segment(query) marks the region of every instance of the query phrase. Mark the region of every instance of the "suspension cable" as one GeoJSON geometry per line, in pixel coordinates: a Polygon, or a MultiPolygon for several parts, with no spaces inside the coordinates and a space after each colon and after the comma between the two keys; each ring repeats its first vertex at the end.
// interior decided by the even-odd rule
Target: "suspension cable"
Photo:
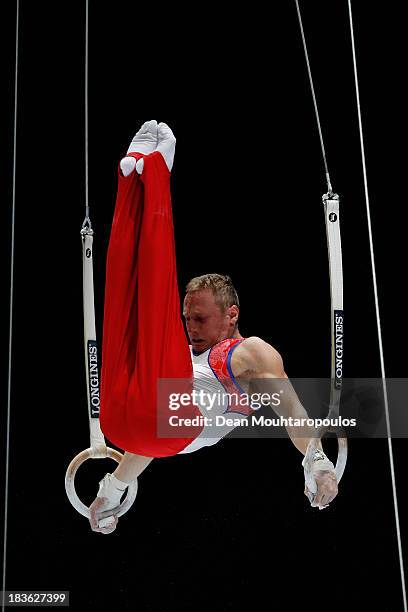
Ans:
{"type": "Polygon", "coordinates": [[[363,133],[360,100],[354,34],[353,22],[351,4],[351,0],[348,0],[349,18],[352,48],[354,76],[358,115],[358,120],[364,183],[365,196],[371,260],[377,327],[383,392],[387,432],[389,459],[390,463],[391,479],[397,539],[401,579],[402,592],[404,608],[404,612],[408,612],[407,603],[403,558],[402,543],[401,539],[396,482],[390,422],[384,358],[380,314],[379,307],[377,283],[370,210],[364,142],[363,133]]]}
{"type": "Polygon", "coordinates": [[[7,413],[6,437],[5,478],[4,517],[3,562],[2,589],[3,593],[2,606],[2,611],[4,612],[5,608],[6,572],[7,553],[8,507],[9,475],[10,437],[11,411],[11,385],[13,326],[13,304],[14,294],[13,290],[14,278],[15,223],[16,181],[16,163],[17,141],[17,127],[18,61],[19,37],[19,0],[17,0],[16,7],[15,69],[14,96],[14,116],[13,139],[13,162],[12,195],[11,246],[10,283],[9,341],[8,382],[7,413]]]}
{"type": "Polygon", "coordinates": [[[85,34],[85,98],[84,102],[85,122],[85,204],[86,210],[85,214],[88,219],[89,217],[89,175],[88,152],[88,81],[88,68],[89,60],[88,62],[89,34],[89,0],[86,0],[86,11],[85,34]]]}
{"type": "Polygon", "coordinates": [[[82,226],[81,235],[93,234],[92,226],[90,218],[89,195],[89,148],[88,144],[89,140],[88,136],[89,126],[88,100],[89,96],[88,74],[89,56],[88,47],[89,49],[89,0],[86,0],[85,6],[86,10],[85,21],[85,57],[84,76],[85,80],[84,95],[84,137],[85,149],[84,153],[85,175],[85,217],[82,226]]]}
{"type": "Polygon", "coordinates": [[[304,51],[307,67],[309,79],[312,95],[315,113],[319,135],[322,154],[325,171],[328,190],[328,194],[330,197],[333,193],[329,172],[326,153],[321,126],[320,119],[312,76],[309,58],[303,26],[299,4],[298,0],[295,0],[302,39],[304,51]]]}

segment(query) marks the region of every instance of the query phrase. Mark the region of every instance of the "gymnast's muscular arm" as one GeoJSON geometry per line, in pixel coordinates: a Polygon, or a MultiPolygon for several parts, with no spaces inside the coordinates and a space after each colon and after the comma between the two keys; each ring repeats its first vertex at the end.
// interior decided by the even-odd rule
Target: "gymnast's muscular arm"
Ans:
{"type": "MultiPolygon", "coordinates": [[[[308,416],[285,372],[282,359],[279,353],[269,344],[257,337],[248,337],[234,351],[231,358],[231,368],[236,378],[249,382],[248,394],[255,393],[278,393],[283,389],[284,393],[280,394],[280,404],[276,406],[271,406],[278,416],[308,419],[308,416]]],[[[327,504],[337,495],[337,480],[334,471],[318,471],[315,475],[318,490],[313,505],[319,505],[323,497],[327,504]]],[[[305,456],[310,439],[315,436],[315,428],[308,426],[297,427],[287,424],[286,428],[291,441],[300,452],[305,456]]],[[[320,442],[318,447],[323,450],[320,442]]],[[[304,492],[308,497],[308,490],[304,492]]]]}
{"type": "MultiPolygon", "coordinates": [[[[250,383],[249,393],[262,392],[270,394],[279,392],[283,388],[284,392],[280,397],[280,405],[271,407],[278,416],[308,419],[308,415],[301,403],[285,372],[281,355],[269,344],[257,337],[249,337],[240,344],[231,356],[231,367],[234,375],[250,383]]],[[[286,426],[289,436],[297,449],[305,455],[310,440],[314,435],[314,430],[311,426],[293,427],[286,426]]]]}

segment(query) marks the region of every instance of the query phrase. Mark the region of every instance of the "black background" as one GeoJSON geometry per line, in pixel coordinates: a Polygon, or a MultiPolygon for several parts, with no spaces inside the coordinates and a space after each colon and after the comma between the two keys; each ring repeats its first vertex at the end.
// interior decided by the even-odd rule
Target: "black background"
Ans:
{"type": "MultiPolygon", "coordinates": [[[[304,494],[300,453],[286,440],[227,440],[197,453],[154,461],[140,479],[138,499],[112,536],[97,535],[66,500],[64,474],[72,457],[88,445],[82,318],[82,258],[79,232],[84,215],[84,47],[85,3],[32,3],[22,0],[20,10],[12,382],[7,557],[7,589],[71,590],[71,608],[161,611],[190,610],[293,609],[379,607],[386,612],[403,610],[387,441],[353,440],[339,496],[324,513],[310,508],[304,494]]],[[[89,166],[91,217],[95,231],[94,265],[98,338],[101,346],[105,260],[114,205],[117,164],[141,123],[152,118],[169,123],[178,139],[172,185],[180,293],[190,277],[208,272],[229,273],[241,297],[241,334],[262,336],[281,352],[289,377],[328,376],[330,372],[330,296],[326,240],[321,200],[325,185],[319,142],[294,2],[279,1],[269,10],[246,5],[225,15],[219,5],[186,6],[184,12],[132,3],[90,2],[89,77],[89,166]]],[[[301,4],[333,186],[341,198],[346,330],[344,376],[373,377],[381,376],[347,5],[344,0],[318,1],[301,4]]],[[[353,8],[378,286],[387,376],[406,376],[403,290],[405,266],[404,172],[401,155],[403,99],[401,89],[401,7],[354,1],[353,8]]],[[[3,302],[8,302],[12,183],[15,6],[10,1],[5,12],[2,61],[6,110],[3,114],[2,259],[5,263],[3,302]]],[[[77,487],[86,504],[94,499],[99,478],[113,466],[105,460],[87,464],[77,475],[77,487]]],[[[403,540],[407,535],[403,454],[406,440],[395,440],[394,448],[403,540]]],[[[7,391],[4,368],[2,438],[5,447],[7,391]]],[[[7,316],[1,325],[5,357],[8,344],[7,316]]]]}

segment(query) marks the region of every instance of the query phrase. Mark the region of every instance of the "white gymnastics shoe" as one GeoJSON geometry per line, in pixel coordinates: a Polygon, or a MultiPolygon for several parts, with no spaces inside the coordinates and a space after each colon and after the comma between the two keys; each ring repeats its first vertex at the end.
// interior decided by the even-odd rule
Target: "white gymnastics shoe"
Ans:
{"type": "MultiPolygon", "coordinates": [[[[144,154],[150,154],[156,149],[158,141],[158,125],[156,120],[150,120],[152,121],[145,122],[133,138],[128,149],[127,153],[134,152],[138,152],[144,154]]],[[[122,172],[125,177],[130,175],[135,169],[140,174],[142,174],[144,163],[143,159],[136,161],[134,157],[127,156],[121,160],[120,167],[122,172]]]]}
{"type": "Polygon", "coordinates": [[[156,120],[150,120],[152,121],[145,122],[133,138],[129,147],[127,153],[133,152],[137,152],[145,154],[151,153],[156,149],[158,141],[158,125],[156,120]]]}
{"type": "Polygon", "coordinates": [[[168,125],[164,123],[159,123],[158,128],[158,142],[156,150],[160,152],[164,159],[170,172],[172,169],[174,160],[176,141],[176,139],[172,131],[168,125]]]}

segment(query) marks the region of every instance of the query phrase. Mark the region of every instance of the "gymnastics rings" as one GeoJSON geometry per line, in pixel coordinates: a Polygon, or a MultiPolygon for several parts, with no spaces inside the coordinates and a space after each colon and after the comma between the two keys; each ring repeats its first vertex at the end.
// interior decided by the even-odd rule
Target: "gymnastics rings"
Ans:
{"type": "MultiPolygon", "coordinates": [[[[89,509],[79,498],[75,489],[75,476],[78,469],[81,465],[89,459],[102,458],[110,458],[120,463],[122,455],[119,451],[105,446],[105,451],[100,449],[90,448],[84,450],[77,455],[70,463],[66,472],[65,481],[65,487],[68,498],[74,508],[82,515],[89,519],[90,515],[89,509]]],[[[137,480],[128,486],[126,497],[115,512],[115,516],[119,517],[126,513],[132,505],[136,497],[137,491],[137,480]]],[[[108,510],[100,513],[99,518],[100,519],[112,516],[112,510],[108,510]]]]}

